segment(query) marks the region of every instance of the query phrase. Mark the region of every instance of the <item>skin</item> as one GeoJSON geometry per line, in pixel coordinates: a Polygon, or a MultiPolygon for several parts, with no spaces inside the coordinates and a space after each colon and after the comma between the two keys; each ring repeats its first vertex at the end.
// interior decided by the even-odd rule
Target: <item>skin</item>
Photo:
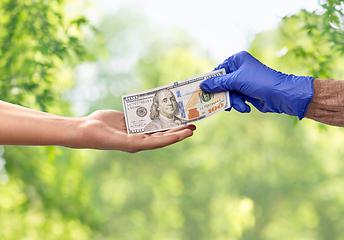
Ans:
{"type": "Polygon", "coordinates": [[[314,79],[313,88],[314,86],[314,95],[308,107],[305,117],[325,124],[335,126],[344,127],[344,80],[326,79],[314,79]]]}
{"type": "Polygon", "coordinates": [[[87,148],[103,150],[119,150],[131,153],[164,147],[183,140],[193,135],[193,131],[197,128],[193,125],[183,126],[172,129],[168,131],[151,134],[127,134],[124,113],[114,110],[100,110],[93,113],[86,117],[78,118],[62,117],[30,109],[0,101],[0,145],[31,145],[35,146],[54,145],[62,146],[72,148],[87,148]]]}
{"type": "Polygon", "coordinates": [[[167,118],[172,119],[174,118],[174,115],[176,110],[173,104],[176,101],[174,96],[171,92],[167,90],[162,90],[164,91],[159,92],[157,96],[158,98],[159,105],[158,110],[161,115],[167,118]]]}

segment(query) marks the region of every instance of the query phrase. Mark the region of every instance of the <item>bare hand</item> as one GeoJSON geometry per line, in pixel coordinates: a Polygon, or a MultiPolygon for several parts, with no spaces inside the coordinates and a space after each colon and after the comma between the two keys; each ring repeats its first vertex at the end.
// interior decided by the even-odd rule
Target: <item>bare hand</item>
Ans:
{"type": "Polygon", "coordinates": [[[193,131],[197,128],[194,125],[182,126],[163,132],[159,132],[151,134],[127,134],[127,132],[124,113],[114,110],[99,110],[86,117],[83,127],[82,142],[85,143],[86,148],[100,149],[105,150],[119,150],[131,153],[134,153],[140,151],[160,148],[180,141],[193,135],[193,131]]]}

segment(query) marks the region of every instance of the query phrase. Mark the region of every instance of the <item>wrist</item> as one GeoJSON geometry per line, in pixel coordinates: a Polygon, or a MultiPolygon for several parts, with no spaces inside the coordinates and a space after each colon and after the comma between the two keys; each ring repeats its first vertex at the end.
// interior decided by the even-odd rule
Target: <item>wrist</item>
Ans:
{"type": "Polygon", "coordinates": [[[325,124],[344,127],[343,115],[344,111],[344,81],[340,80],[328,79],[314,79],[314,96],[309,106],[305,117],[325,124]]]}
{"type": "Polygon", "coordinates": [[[61,120],[65,122],[65,123],[61,125],[67,126],[66,127],[65,131],[60,130],[63,134],[61,138],[61,142],[57,143],[57,145],[73,148],[85,148],[84,133],[84,127],[86,120],[86,118],[64,118],[61,120]]]}

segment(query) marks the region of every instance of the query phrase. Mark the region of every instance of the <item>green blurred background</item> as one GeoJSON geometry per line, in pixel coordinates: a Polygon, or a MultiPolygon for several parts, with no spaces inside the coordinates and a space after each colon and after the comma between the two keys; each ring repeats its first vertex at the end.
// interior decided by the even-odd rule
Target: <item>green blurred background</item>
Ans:
{"type": "MultiPolygon", "coordinates": [[[[270,239],[332,239],[344,239],[344,129],[327,126],[305,119],[300,122],[294,117],[276,114],[263,114],[253,109],[251,113],[223,112],[196,124],[198,128],[192,138],[162,149],[131,154],[115,151],[76,150],[59,147],[34,147],[0,146],[0,240],[62,239],[133,240],[140,239],[172,240],[177,239],[195,240],[270,239]]],[[[52,0],[48,1],[2,0],[0,6],[0,100],[65,116],[84,116],[98,109],[122,109],[121,95],[149,89],[211,71],[222,59],[218,59],[193,36],[183,29],[157,28],[135,7],[124,7],[111,14],[104,14],[98,24],[94,24],[81,14],[83,9],[95,8],[93,2],[52,0]]],[[[284,72],[326,78],[344,79],[344,35],[343,14],[344,0],[320,1],[316,11],[301,10],[296,14],[283,17],[276,29],[259,33],[255,36],[248,49],[257,58],[269,66],[284,72]]]]}

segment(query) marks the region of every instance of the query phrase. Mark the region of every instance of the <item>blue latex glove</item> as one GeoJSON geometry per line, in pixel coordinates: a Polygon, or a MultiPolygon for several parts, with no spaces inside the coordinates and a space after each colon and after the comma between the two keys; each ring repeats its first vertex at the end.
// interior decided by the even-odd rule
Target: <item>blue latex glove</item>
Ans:
{"type": "Polygon", "coordinates": [[[305,115],[309,104],[313,97],[314,93],[313,85],[314,77],[309,77],[290,75],[279,72],[264,65],[247,52],[243,51],[231,56],[218,66],[215,70],[225,68],[227,74],[225,75],[210,78],[202,82],[200,86],[203,91],[212,93],[229,90],[231,98],[231,106],[239,112],[250,112],[250,108],[246,101],[250,103],[263,113],[267,112],[284,113],[289,115],[296,116],[301,120],[305,115]]]}

